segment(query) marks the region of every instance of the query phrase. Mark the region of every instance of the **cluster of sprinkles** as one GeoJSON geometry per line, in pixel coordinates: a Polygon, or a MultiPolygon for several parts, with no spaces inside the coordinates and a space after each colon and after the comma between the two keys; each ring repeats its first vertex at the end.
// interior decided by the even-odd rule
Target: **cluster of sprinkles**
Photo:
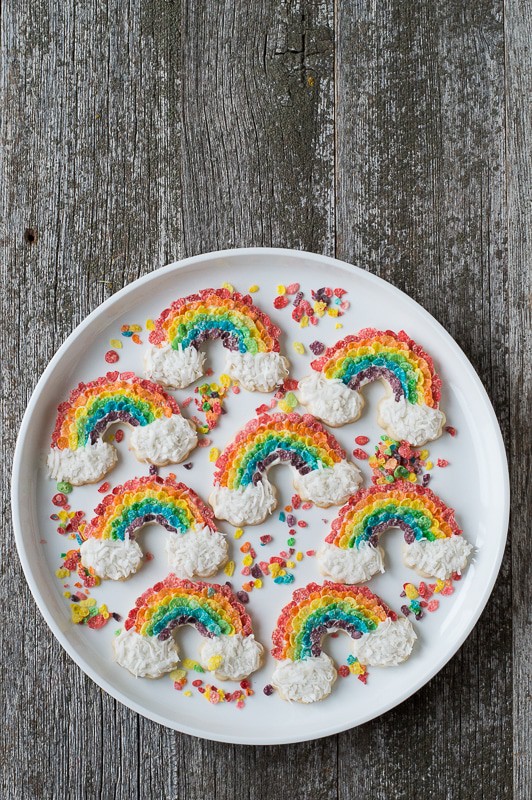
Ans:
{"type": "MultiPolygon", "coordinates": [[[[272,303],[276,309],[283,309],[291,305],[292,309],[291,315],[293,320],[298,323],[301,328],[305,328],[311,325],[317,325],[324,316],[339,318],[349,309],[350,303],[343,298],[347,292],[343,288],[324,287],[311,291],[311,302],[305,297],[299,283],[293,283],[287,286],[280,283],[277,287],[277,295],[272,303]]],[[[305,352],[297,349],[296,345],[304,346],[299,343],[294,343],[294,349],[298,352],[305,352]]],[[[337,323],[335,328],[341,328],[343,324],[337,323]]]]}
{"type": "MultiPolygon", "coordinates": [[[[429,450],[416,450],[405,440],[397,441],[383,434],[375,448],[375,454],[369,457],[366,451],[359,449],[353,450],[353,455],[358,458],[367,459],[373,473],[372,480],[373,484],[378,485],[388,484],[400,480],[405,480],[416,483],[421,476],[422,486],[427,486],[430,480],[430,475],[426,474],[422,475],[423,469],[432,470],[434,465],[428,458],[429,450]]],[[[357,437],[356,444],[365,444],[370,440],[366,437],[357,437]]]]}
{"type": "Polygon", "coordinates": [[[73,511],[69,503],[68,496],[73,490],[72,485],[65,481],[56,484],[57,491],[52,497],[51,502],[59,510],[50,514],[50,519],[54,522],[58,522],[57,532],[61,535],[69,535],[70,538],[76,538],[76,533],[81,532],[85,526],[84,513],[82,510],[73,511]]]}
{"type": "Polygon", "coordinates": [[[201,426],[200,433],[205,433],[215,428],[221,416],[226,413],[223,402],[232,384],[231,378],[226,374],[221,374],[218,382],[208,383],[204,383],[194,389],[195,394],[200,395],[194,401],[197,409],[205,414],[206,426],[201,426]]]}
{"type": "Polygon", "coordinates": [[[76,584],[80,589],[82,585],[86,588],[91,588],[100,584],[100,578],[95,574],[93,569],[82,566],[80,549],[72,549],[60,554],[62,561],[61,567],[56,570],[56,577],[62,579],[70,577],[71,572],[76,572],[82,582],[82,584],[76,584]]]}
{"type": "MultiPolygon", "coordinates": [[[[90,589],[99,585],[101,581],[92,568],[85,567],[81,562],[80,548],[68,550],[60,554],[61,565],[55,572],[56,577],[63,581],[71,576],[72,572],[78,575],[79,580],[74,583],[75,592],[71,591],[70,583],[63,583],[63,595],[70,603],[71,621],[75,624],[85,625],[92,629],[98,629],[104,627],[110,619],[120,620],[120,616],[116,613],[111,613],[105,604],[98,605],[96,599],[90,596],[90,589]]],[[[83,531],[86,525],[85,515],[82,510],[72,510],[67,497],[73,490],[72,485],[64,480],[56,484],[57,491],[52,498],[52,503],[59,510],[50,515],[50,519],[54,522],[58,522],[57,532],[61,535],[81,543],[83,539],[83,531]]],[[[100,492],[106,492],[111,486],[106,483],[99,487],[100,492]]]]}
{"type": "Polygon", "coordinates": [[[268,412],[276,407],[285,413],[289,413],[295,409],[299,404],[296,396],[294,392],[298,387],[298,381],[294,379],[285,379],[282,384],[268,403],[264,403],[255,408],[255,413],[258,415],[268,412]]]}
{"type": "MultiPolygon", "coordinates": [[[[338,667],[338,675],[343,678],[349,677],[351,675],[356,676],[359,681],[366,685],[368,676],[367,666],[359,662],[358,658],[350,654],[346,657],[347,664],[343,664],[338,667]]],[[[331,634],[333,638],[339,635],[337,634],[331,634]]]]}
{"type": "MultiPolygon", "coordinates": [[[[305,556],[311,557],[315,555],[315,550],[298,550],[296,537],[299,532],[296,528],[303,529],[308,528],[308,522],[303,519],[297,519],[293,512],[298,509],[305,511],[313,507],[312,502],[303,502],[298,494],[294,494],[291,503],[284,508],[279,514],[279,521],[288,526],[288,535],[286,541],[286,548],[266,559],[258,560],[257,552],[249,541],[244,541],[239,549],[242,554],[240,574],[250,579],[242,584],[242,590],[236,593],[239,600],[245,604],[249,601],[249,593],[255,589],[262,589],[264,577],[270,577],[276,585],[284,585],[293,583],[295,579],[293,571],[305,556]]],[[[234,575],[236,568],[236,563],[232,560],[225,565],[224,572],[230,578],[234,575]]],[[[273,536],[269,534],[259,536],[260,548],[273,543],[273,536]]],[[[245,531],[241,528],[236,528],[234,538],[238,540],[243,537],[245,531]]]]}
{"type": "Polygon", "coordinates": [[[60,555],[63,560],[62,566],[56,570],[56,577],[62,580],[69,577],[73,571],[77,573],[81,580],[74,583],[75,591],[71,591],[71,586],[67,583],[63,584],[64,591],[63,595],[70,603],[71,621],[75,624],[85,625],[92,629],[99,629],[105,626],[111,618],[120,622],[120,615],[109,612],[106,604],[98,605],[96,599],[90,596],[89,589],[98,585],[100,581],[93,571],[85,568],[81,563],[79,550],[70,550],[60,555]]]}
{"type": "MultiPolygon", "coordinates": [[[[238,688],[232,691],[226,691],[212,684],[206,683],[199,677],[191,681],[191,686],[205,699],[212,704],[233,703],[239,710],[244,708],[246,699],[255,694],[250,680],[246,679],[240,681],[238,688]]],[[[182,691],[184,696],[192,698],[193,692],[186,688],[189,679],[188,671],[193,671],[197,674],[204,674],[205,670],[198,662],[191,659],[185,659],[182,663],[182,668],[176,669],[169,673],[170,678],[176,691],[182,691]]],[[[221,656],[214,656],[209,662],[208,666],[209,670],[215,670],[221,661],[221,656]]]]}
{"type": "MultiPolygon", "coordinates": [[[[140,324],[123,324],[120,329],[120,333],[123,338],[129,339],[134,343],[142,346],[143,342],[139,335],[143,328],[140,324]]],[[[104,356],[106,362],[110,364],[118,363],[119,355],[118,350],[122,349],[123,345],[122,341],[117,338],[112,338],[109,342],[112,349],[108,350],[104,356]]],[[[146,325],[146,329],[150,330],[150,322],[153,328],[153,323],[151,320],[147,320],[146,325]]]]}
{"type": "Polygon", "coordinates": [[[455,590],[453,583],[461,579],[461,575],[455,572],[450,579],[444,580],[437,579],[435,583],[428,583],[421,581],[417,586],[412,583],[407,583],[403,584],[403,591],[399,594],[403,598],[407,598],[410,604],[401,606],[401,610],[405,617],[412,613],[418,621],[423,618],[425,610],[432,613],[438,610],[440,604],[438,599],[434,597],[435,593],[444,596],[449,596],[453,594],[455,590]]]}

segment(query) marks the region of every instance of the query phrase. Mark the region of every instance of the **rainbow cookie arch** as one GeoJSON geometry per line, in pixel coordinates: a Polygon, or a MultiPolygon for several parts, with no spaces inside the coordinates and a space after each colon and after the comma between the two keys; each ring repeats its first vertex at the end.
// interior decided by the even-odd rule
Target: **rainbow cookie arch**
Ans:
{"type": "Polygon", "coordinates": [[[342,504],[361,484],[361,475],[356,466],[345,459],[345,453],[335,438],[311,414],[262,414],[250,421],[226,447],[216,463],[217,470],[214,477],[214,488],[209,499],[217,518],[226,519],[234,525],[257,524],[263,521],[276,506],[275,490],[267,477],[268,469],[275,464],[284,463],[292,467],[294,486],[302,498],[324,507],[342,504]]]}
{"type": "Polygon", "coordinates": [[[129,613],[123,630],[113,643],[116,662],[137,676],[155,678],[174,669],[179,661],[178,647],[172,636],[172,632],[177,626],[192,625],[206,639],[200,650],[200,660],[205,669],[213,670],[219,679],[241,680],[260,667],[264,648],[254,638],[250,617],[229,587],[201,582],[193,582],[170,574],[167,578],[145,591],[137,600],[134,607],[129,613]]]}
{"type": "Polygon", "coordinates": [[[379,544],[380,535],[391,528],[399,528],[403,531],[405,540],[404,557],[405,564],[426,576],[447,579],[455,572],[461,572],[465,567],[472,548],[465,539],[455,519],[453,510],[428,488],[405,481],[399,481],[392,484],[362,489],[345,504],[332,524],[332,528],[317,556],[322,572],[333,579],[347,583],[356,583],[369,580],[374,574],[384,571],[382,550],[379,544]]]}
{"type": "Polygon", "coordinates": [[[96,515],[85,528],[80,550],[82,564],[101,578],[124,579],[138,570],[142,563],[143,554],[136,540],[137,534],[147,524],[158,523],[170,533],[165,542],[170,568],[181,577],[210,577],[227,561],[227,544],[223,535],[217,531],[212,518],[213,513],[190,487],[169,478],[149,476],[127,481],[124,485],[115,487],[101,502],[94,511],[96,515]]]}
{"type": "Polygon", "coordinates": [[[351,637],[353,653],[361,663],[373,666],[395,666],[410,656],[416,637],[410,622],[394,612],[366,587],[350,586],[326,582],[322,585],[313,583],[294,592],[292,600],[282,610],[272,637],[273,644],[272,655],[281,662],[272,676],[272,683],[284,699],[306,703],[321,700],[329,694],[336,678],[336,670],[330,657],[322,651],[322,640],[328,634],[343,630],[351,637]]]}
{"type": "Polygon", "coordinates": [[[102,438],[108,427],[117,422],[124,422],[133,428],[130,438],[130,447],[139,461],[160,465],[181,462],[197,444],[197,435],[191,423],[182,417],[177,402],[157,384],[129,373],[109,373],[88,383],[80,383],[71,393],[68,400],[59,405],[55,428],[52,435],[52,445],[48,460],[50,476],[59,481],[64,480],[76,485],[96,482],[113,468],[117,460],[117,450],[102,438]]]}
{"type": "Polygon", "coordinates": [[[394,439],[405,439],[417,446],[440,437],[446,418],[439,408],[441,381],[435,371],[431,357],[402,330],[398,333],[367,328],[340,341],[311,363],[314,373],[299,381],[298,399],[313,414],[331,426],[339,426],[358,419],[362,411],[364,400],[360,391],[365,384],[380,379],[386,382],[390,392],[379,403],[378,422],[394,439]]]}
{"type": "Polygon", "coordinates": [[[206,289],[175,301],[161,313],[149,338],[152,346],[145,354],[145,363],[148,376],[165,385],[175,388],[184,388],[203,374],[205,357],[198,347],[208,339],[221,339],[223,346],[227,349],[226,370],[233,379],[240,381],[245,388],[251,391],[270,391],[282,382],[288,375],[288,360],[279,353],[280,330],[271,321],[269,317],[254,305],[250,296],[221,289],[206,289]]]}

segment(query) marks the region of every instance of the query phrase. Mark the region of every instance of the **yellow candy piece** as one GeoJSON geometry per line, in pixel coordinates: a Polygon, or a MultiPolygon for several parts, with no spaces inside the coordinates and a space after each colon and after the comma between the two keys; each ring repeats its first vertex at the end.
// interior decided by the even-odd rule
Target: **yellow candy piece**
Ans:
{"type": "Polygon", "coordinates": [[[422,449],[420,453],[420,457],[422,460],[426,460],[427,459],[429,455],[429,451],[425,449],[422,449]]]}
{"type": "Polygon", "coordinates": [[[98,612],[102,615],[104,619],[109,619],[110,615],[107,607],[104,603],[99,607],[98,612]]]}
{"type": "Polygon", "coordinates": [[[335,325],[335,329],[339,329],[343,328],[343,324],[341,323],[336,323],[335,325]]]}
{"type": "Polygon", "coordinates": [[[338,315],[339,313],[337,308],[329,308],[327,313],[328,313],[329,316],[334,317],[338,317],[338,315]]]}
{"type": "Polygon", "coordinates": [[[300,551],[296,553],[296,559],[297,561],[301,561],[303,558],[303,552],[300,551]]]}
{"type": "Polygon", "coordinates": [[[65,591],[63,594],[64,597],[68,599],[71,597],[71,592],[69,591],[65,591]]]}
{"type": "Polygon", "coordinates": [[[230,292],[234,292],[234,288],[233,285],[227,282],[223,282],[225,283],[222,283],[222,288],[224,288],[230,291],[230,292]]]}
{"type": "Polygon", "coordinates": [[[284,577],[286,574],[286,570],[282,569],[279,569],[278,575],[284,577]]]}
{"type": "Polygon", "coordinates": [[[413,483],[416,483],[416,474],[414,473],[410,473],[408,477],[408,480],[413,483]]]}
{"type": "Polygon", "coordinates": [[[137,333],[142,331],[142,326],[141,326],[137,324],[133,324],[129,326],[129,330],[133,332],[137,332],[137,333]]]}
{"type": "Polygon", "coordinates": [[[85,618],[89,616],[89,609],[78,604],[71,604],[71,618],[73,623],[77,624],[81,623],[85,618]]]}
{"type": "Polygon", "coordinates": [[[411,583],[407,583],[404,587],[404,589],[406,596],[410,599],[417,599],[419,595],[417,590],[415,586],[411,583]]]}
{"type": "Polygon", "coordinates": [[[434,590],[436,594],[437,593],[441,592],[445,585],[445,581],[438,579],[437,578],[434,590]]]}
{"type": "Polygon", "coordinates": [[[187,690],[183,692],[184,696],[189,697],[193,696],[192,695],[192,692],[189,690],[187,690]]]}
{"type": "Polygon", "coordinates": [[[181,681],[181,680],[187,676],[186,670],[182,669],[173,669],[169,674],[170,677],[172,681],[177,682],[181,681]]]}
{"type": "Polygon", "coordinates": [[[209,659],[207,663],[207,667],[209,671],[213,671],[217,669],[223,661],[223,657],[220,655],[214,655],[209,659]]]}
{"type": "Polygon", "coordinates": [[[116,339],[110,339],[109,343],[112,348],[117,349],[121,349],[123,345],[121,341],[116,339]]]}
{"type": "Polygon", "coordinates": [[[278,285],[276,288],[277,294],[280,295],[285,295],[286,293],[286,287],[283,285],[278,285]]]}
{"type": "Polygon", "coordinates": [[[430,471],[431,470],[432,470],[434,466],[433,462],[429,461],[427,461],[425,465],[426,469],[430,471]]]}
{"type": "Polygon", "coordinates": [[[304,354],[305,350],[304,345],[300,342],[294,342],[293,345],[293,349],[299,354],[304,354]]]}
{"type": "Polygon", "coordinates": [[[219,380],[221,385],[225,387],[229,387],[231,384],[231,380],[230,376],[224,373],[225,374],[221,374],[219,380]]]}
{"type": "Polygon", "coordinates": [[[224,573],[229,577],[231,577],[234,573],[235,566],[235,562],[233,561],[229,561],[226,565],[224,569],[224,573]]]}
{"type": "Polygon", "coordinates": [[[287,568],[292,569],[294,569],[296,565],[295,562],[291,561],[287,561],[286,564],[287,568]]]}
{"type": "Polygon", "coordinates": [[[309,321],[309,319],[307,315],[303,315],[302,319],[301,317],[300,326],[301,328],[305,328],[308,327],[309,321]]]}
{"type": "Polygon", "coordinates": [[[259,578],[260,579],[255,579],[254,584],[254,588],[258,589],[262,588],[263,584],[262,580],[259,578]]]}
{"type": "Polygon", "coordinates": [[[280,570],[280,566],[276,563],[271,563],[273,564],[269,564],[268,568],[270,573],[273,577],[275,577],[279,574],[280,570]]]}
{"type": "Polygon", "coordinates": [[[258,292],[260,287],[258,285],[254,284],[255,285],[250,286],[248,290],[250,293],[254,293],[258,292]]]}
{"type": "Polygon", "coordinates": [[[210,449],[209,456],[209,461],[212,462],[216,462],[220,454],[220,452],[218,448],[214,447],[210,449]]]}
{"type": "Polygon", "coordinates": [[[238,527],[235,531],[234,536],[235,539],[240,539],[242,536],[244,532],[243,529],[239,528],[238,527]]]}
{"type": "Polygon", "coordinates": [[[189,670],[194,670],[196,666],[197,667],[201,667],[202,666],[198,664],[198,662],[192,659],[183,659],[182,665],[184,669],[189,670]]]}
{"type": "Polygon", "coordinates": [[[65,568],[58,568],[55,572],[56,577],[60,579],[62,579],[70,576],[70,570],[69,570],[65,568]]]}
{"type": "Polygon", "coordinates": [[[146,329],[149,330],[153,330],[155,327],[154,321],[151,319],[147,319],[145,325],[146,329]]]}
{"type": "Polygon", "coordinates": [[[251,555],[247,555],[243,558],[242,562],[244,566],[251,566],[253,562],[253,559],[251,555]]]}

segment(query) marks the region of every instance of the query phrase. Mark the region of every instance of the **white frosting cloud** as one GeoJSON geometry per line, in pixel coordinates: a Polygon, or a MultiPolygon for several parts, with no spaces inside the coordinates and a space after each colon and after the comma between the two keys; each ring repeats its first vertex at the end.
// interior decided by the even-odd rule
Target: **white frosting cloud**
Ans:
{"type": "Polygon", "coordinates": [[[89,444],[76,450],[51,448],[47,461],[50,477],[57,481],[66,481],[76,486],[97,482],[115,466],[118,457],[116,449],[110,444],[99,439],[95,444],[89,444]]]}
{"type": "Polygon", "coordinates": [[[448,538],[431,541],[424,540],[416,541],[409,545],[405,544],[403,554],[403,558],[405,565],[416,570],[426,577],[433,577],[444,580],[450,577],[453,572],[461,573],[467,564],[468,558],[473,548],[462,535],[454,535],[448,538]]]}
{"type": "Polygon", "coordinates": [[[309,500],[322,507],[327,507],[331,505],[342,505],[358,489],[362,482],[362,476],[358,468],[352,462],[342,461],[329,467],[313,470],[305,475],[301,475],[294,470],[294,487],[303,500],[309,500]]]}
{"type": "Polygon", "coordinates": [[[336,679],[337,673],[332,660],[326,653],[322,652],[319,657],[309,657],[303,660],[295,661],[286,660],[280,663],[275,670],[271,678],[272,685],[276,688],[283,699],[303,703],[312,703],[323,699],[329,695],[336,679]]]}
{"type": "Polygon", "coordinates": [[[210,659],[221,657],[222,661],[214,670],[215,676],[221,680],[241,680],[247,677],[261,666],[264,650],[262,645],[256,641],[253,635],[245,636],[241,634],[236,634],[232,636],[224,635],[212,639],[207,638],[200,648],[200,662],[205,669],[209,669],[210,659]]]}
{"type": "Polygon", "coordinates": [[[170,533],[166,540],[165,547],[168,560],[173,572],[182,578],[191,578],[195,576],[206,577],[214,575],[227,561],[228,544],[225,537],[217,531],[211,531],[208,527],[181,533],[170,533]]]}
{"type": "Polygon", "coordinates": [[[117,540],[108,540],[89,538],[80,546],[81,562],[86,568],[93,568],[97,576],[103,579],[122,580],[138,570],[142,562],[143,556],[141,549],[135,540],[129,539],[125,541],[117,540]]]}
{"type": "Polygon", "coordinates": [[[182,349],[174,349],[168,344],[160,347],[152,346],[145,351],[144,358],[145,369],[147,377],[159,383],[172,388],[179,389],[186,387],[204,374],[205,355],[193,346],[182,349]]]}
{"type": "Polygon", "coordinates": [[[299,381],[298,389],[296,394],[300,403],[305,406],[310,413],[332,427],[340,426],[358,419],[364,406],[364,398],[360,393],[352,390],[339,379],[326,379],[322,373],[314,372],[299,381]]]}
{"type": "Polygon", "coordinates": [[[383,551],[381,547],[376,548],[367,542],[362,542],[359,548],[342,549],[333,544],[324,543],[316,555],[322,574],[330,577],[338,583],[351,584],[356,584],[370,580],[373,575],[384,572],[383,557],[383,551]]]}
{"type": "Polygon", "coordinates": [[[128,631],[124,629],[119,635],[113,639],[114,659],[121,666],[127,669],[136,677],[158,678],[164,674],[173,670],[179,662],[178,648],[172,636],[163,641],[154,636],[143,636],[132,630],[128,631]]]}
{"type": "Polygon", "coordinates": [[[352,645],[353,653],[361,663],[370,666],[388,667],[397,665],[407,659],[410,655],[417,637],[411,623],[405,618],[399,617],[395,622],[388,618],[379,624],[375,631],[365,634],[359,639],[353,640],[352,645]]]}
{"type": "Polygon", "coordinates": [[[427,442],[438,438],[441,434],[446,421],[445,415],[439,409],[435,409],[428,406],[409,403],[404,397],[397,401],[391,393],[380,401],[378,408],[378,424],[394,439],[399,440],[404,439],[416,446],[422,445],[427,442]]]}
{"type": "Polygon", "coordinates": [[[138,460],[156,465],[163,466],[170,463],[178,463],[185,459],[197,443],[197,436],[193,423],[179,415],[173,415],[169,417],[163,416],[144,426],[138,426],[133,429],[129,442],[130,448],[138,460]]]}
{"type": "Polygon", "coordinates": [[[255,354],[228,351],[226,359],[226,371],[233,379],[237,380],[249,391],[269,392],[282,383],[289,373],[289,362],[285,357],[275,352],[263,352],[255,354]]]}
{"type": "Polygon", "coordinates": [[[277,503],[274,488],[265,477],[255,485],[249,484],[244,488],[240,488],[233,490],[226,487],[215,486],[209,498],[210,503],[217,518],[226,520],[236,527],[247,525],[253,525],[261,523],[275,508],[277,503]]]}

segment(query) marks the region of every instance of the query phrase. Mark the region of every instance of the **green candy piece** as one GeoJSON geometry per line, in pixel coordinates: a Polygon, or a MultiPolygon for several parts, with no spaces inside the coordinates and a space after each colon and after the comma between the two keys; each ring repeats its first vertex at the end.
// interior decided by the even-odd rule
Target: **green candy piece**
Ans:
{"type": "Polygon", "coordinates": [[[71,493],[73,491],[73,487],[69,482],[63,481],[58,483],[57,484],[57,490],[62,493],[67,494],[71,493]]]}

